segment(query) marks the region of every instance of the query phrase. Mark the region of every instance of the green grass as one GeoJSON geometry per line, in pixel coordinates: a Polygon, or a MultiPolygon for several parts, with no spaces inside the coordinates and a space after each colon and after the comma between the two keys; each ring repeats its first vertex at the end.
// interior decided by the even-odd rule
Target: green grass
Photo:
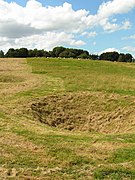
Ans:
{"type": "Polygon", "coordinates": [[[110,161],[114,163],[118,163],[129,162],[133,162],[135,165],[135,147],[130,147],[132,148],[128,148],[124,149],[125,148],[117,150],[113,155],[113,156],[110,161]]]}
{"type": "Polygon", "coordinates": [[[131,171],[124,169],[118,169],[120,168],[113,170],[115,169],[111,169],[105,168],[106,169],[99,170],[94,173],[94,179],[100,180],[105,179],[113,180],[117,180],[130,179],[130,180],[133,179],[131,180],[135,179],[135,171],[131,171]]]}
{"type": "Polygon", "coordinates": [[[51,59],[40,59],[36,58],[38,59],[29,59],[27,60],[28,64],[32,66],[32,72],[38,74],[42,74],[44,78],[48,76],[54,78],[52,79],[59,78],[63,84],[65,91],[77,92],[80,91],[98,91],[105,92],[122,94],[127,95],[135,95],[135,82],[134,78],[135,74],[134,64],[132,64],[132,66],[127,65],[123,63],[116,63],[101,61],[79,60],[67,59],[69,60],[51,59]]]}
{"type": "MultiPolygon", "coordinates": [[[[40,74],[44,78],[48,78],[55,80],[59,79],[57,86],[57,88],[55,82],[53,85],[50,83],[53,87],[49,86],[50,87],[44,86],[44,88],[49,90],[48,93],[52,93],[79,92],[85,91],[96,92],[101,92],[107,95],[106,98],[108,93],[115,93],[121,95],[128,95],[135,96],[135,64],[116,63],[101,61],[89,61],[68,59],[64,60],[54,59],[36,59],[27,59],[28,64],[32,67],[32,72],[35,74],[40,74]],[[60,88],[62,84],[64,88],[60,88]],[[52,90],[55,89],[55,92],[52,90]]],[[[86,147],[86,149],[82,148],[82,152],[84,152],[85,156],[88,157],[87,151],[90,151],[90,147],[93,143],[92,142],[100,143],[104,145],[104,143],[108,143],[108,147],[112,143],[116,143],[118,147],[117,150],[110,152],[100,150],[92,150],[99,158],[94,157],[89,159],[89,163],[81,158],[83,162],[82,166],[92,164],[93,167],[95,167],[94,174],[94,179],[121,179],[125,178],[130,179],[135,179],[135,172],[133,168],[135,164],[135,156],[134,152],[135,152],[134,146],[135,140],[134,134],[124,134],[119,135],[107,135],[94,138],[90,138],[80,139],[74,141],[74,138],[70,136],[64,137],[55,135],[46,137],[45,143],[48,144],[48,143],[53,147],[53,151],[48,152],[59,159],[63,158],[67,160],[65,161],[72,162],[70,161],[76,162],[78,158],[74,153],[76,149],[80,149],[80,146],[86,147]],[[127,170],[119,164],[127,161],[131,161],[132,166],[131,170],[127,164],[127,170]],[[106,163],[106,167],[98,167],[96,166],[101,163],[102,164],[106,163]],[[132,147],[125,148],[126,144],[132,147]],[[117,143],[124,147],[121,149],[117,143]],[[66,144],[61,148],[57,148],[62,146],[62,144],[66,144]],[[48,142],[53,142],[53,146],[48,142]],[[109,167],[112,163],[114,167],[109,167]],[[55,142],[59,142],[56,146],[55,142]],[[72,146],[72,150],[68,148],[72,146]],[[71,142],[68,140],[71,139],[71,142]]],[[[130,98],[122,99],[113,99],[110,103],[106,103],[104,107],[106,111],[111,111],[117,107],[126,107],[135,105],[130,98]]],[[[100,109],[101,107],[100,102],[96,101],[96,108],[99,103],[100,109]]],[[[73,174],[73,166],[70,171],[70,174],[73,174]]],[[[84,170],[84,178],[87,172],[84,170]]],[[[42,89],[38,91],[42,93],[42,89]]]]}
{"type": "MultiPolygon", "coordinates": [[[[100,61],[65,59],[53,59],[36,58],[32,59],[27,59],[26,67],[32,68],[32,72],[28,72],[31,78],[38,77],[42,83],[33,88],[33,86],[27,87],[27,83],[24,74],[22,79],[25,83],[21,87],[26,86],[23,90],[20,89],[14,93],[9,95],[7,89],[12,88],[14,84],[22,85],[21,76],[20,72],[12,77],[20,77],[20,81],[11,77],[5,75],[1,76],[0,82],[3,93],[0,99],[0,169],[0,178],[15,179],[59,179],[113,179],[111,180],[135,179],[135,133],[125,134],[105,134],[93,131],[91,132],[70,131],[62,130],[58,128],[50,127],[34,120],[32,116],[29,114],[30,110],[29,108],[32,103],[40,99],[41,97],[51,95],[61,95],[63,96],[72,93],[74,95],[78,93],[91,92],[89,100],[84,97],[83,102],[77,99],[79,96],[74,100],[78,107],[85,104],[87,105],[92,104],[91,109],[92,112],[107,113],[111,113],[120,107],[122,110],[127,108],[133,110],[135,106],[134,98],[135,92],[135,65],[126,63],[116,63],[100,61]],[[17,173],[16,177],[10,177],[13,168],[16,168],[17,173]],[[1,172],[5,173],[7,169],[9,173],[2,175],[1,172]]],[[[81,109],[85,111],[85,108],[81,109]]]]}
{"type": "MultiPolygon", "coordinates": [[[[129,143],[133,143],[134,145],[135,141],[135,134],[121,134],[117,135],[106,135],[106,137],[102,139],[104,140],[102,141],[106,141],[109,142],[107,141],[112,142],[118,142],[129,143]]],[[[101,139],[100,139],[101,141],[103,140],[101,139]]]]}
{"type": "Polygon", "coordinates": [[[0,118],[5,118],[5,116],[4,112],[0,112],[0,118]]]}

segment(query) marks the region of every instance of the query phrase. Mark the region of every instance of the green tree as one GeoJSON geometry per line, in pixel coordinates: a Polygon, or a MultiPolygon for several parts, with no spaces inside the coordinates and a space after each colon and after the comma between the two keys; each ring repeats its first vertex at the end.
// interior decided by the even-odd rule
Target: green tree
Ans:
{"type": "Polygon", "coordinates": [[[76,54],[74,52],[70,51],[68,51],[68,58],[76,58],[76,54]]]}
{"type": "Polygon", "coordinates": [[[65,50],[59,54],[59,57],[64,58],[68,58],[69,56],[69,51],[67,50],[65,50]]]}
{"type": "Polygon", "coordinates": [[[133,56],[130,54],[129,53],[127,54],[120,53],[118,60],[120,62],[132,62],[133,60],[133,56]]]}
{"type": "Polygon", "coordinates": [[[129,54],[125,54],[126,63],[127,62],[132,62],[133,60],[133,56],[132,55],[128,53],[129,54]]]}
{"type": "Polygon", "coordinates": [[[35,55],[33,50],[28,50],[28,57],[34,57],[35,55]]]}
{"type": "Polygon", "coordinates": [[[85,52],[84,52],[77,57],[83,59],[88,59],[89,57],[89,55],[85,52]]]}
{"type": "Polygon", "coordinates": [[[119,54],[118,62],[126,62],[125,55],[122,53],[119,54]]]}
{"type": "Polygon", "coordinates": [[[17,53],[14,48],[10,48],[7,52],[5,56],[6,57],[10,57],[8,58],[12,57],[16,57],[17,55],[17,53]]]}
{"type": "Polygon", "coordinates": [[[44,57],[50,57],[51,56],[49,52],[45,51],[44,52],[44,57]]]}
{"type": "Polygon", "coordinates": [[[50,57],[56,57],[54,52],[53,51],[49,51],[50,57]]]}
{"type": "Polygon", "coordinates": [[[119,55],[119,53],[117,52],[104,52],[106,53],[102,53],[99,58],[101,60],[115,61],[118,61],[119,55]]]}
{"type": "Polygon", "coordinates": [[[36,55],[38,57],[43,57],[44,55],[44,50],[37,50],[36,55]]]}
{"type": "Polygon", "coordinates": [[[55,57],[59,57],[59,54],[63,52],[66,48],[65,48],[61,46],[62,47],[56,47],[52,50],[53,52],[54,55],[55,53],[55,57]]]}
{"type": "Polygon", "coordinates": [[[18,53],[17,57],[25,58],[28,57],[28,49],[26,48],[21,48],[15,51],[19,51],[16,53],[18,53]]]}
{"type": "Polygon", "coordinates": [[[0,58],[4,58],[4,53],[1,49],[0,54],[0,58]]]}
{"type": "Polygon", "coordinates": [[[91,54],[90,53],[89,58],[93,60],[98,60],[99,58],[99,56],[94,54],[91,54]]]}

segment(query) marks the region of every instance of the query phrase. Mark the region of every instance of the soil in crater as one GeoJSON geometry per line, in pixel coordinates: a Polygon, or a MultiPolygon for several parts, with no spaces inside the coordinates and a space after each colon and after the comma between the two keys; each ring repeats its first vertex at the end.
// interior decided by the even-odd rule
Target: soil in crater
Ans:
{"type": "Polygon", "coordinates": [[[133,97],[129,96],[123,96],[114,94],[110,94],[83,92],[85,93],[70,93],[62,95],[51,95],[37,100],[31,104],[31,108],[34,119],[53,127],[75,131],[90,131],[106,133],[127,133],[135,131],[135,101],[133,97]]]}

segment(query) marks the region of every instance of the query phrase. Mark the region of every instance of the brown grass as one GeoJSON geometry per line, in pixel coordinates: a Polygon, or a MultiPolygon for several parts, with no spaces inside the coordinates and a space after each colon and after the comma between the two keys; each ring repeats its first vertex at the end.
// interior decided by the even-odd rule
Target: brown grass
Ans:
{"type": "Polygon", "coordinates": [[[91,132],[114,133],[130,133],[135,131],[135,106],[134,97],[129,96],[127,101],[127,96],[114,95],[99,93],[88,93],[76,93],[72,94],[72,93],[64,95],[58,95],[48,96],[43,99],[40,99],[31,105],[33,115],[37,120],[46,124],[50,126],[64,129],[73,130],[78,130],[91,132]],[[129,105],[128,101],[131,103],[129,105]],[[132,103],[132,108],[130,105],[132,103]]]}

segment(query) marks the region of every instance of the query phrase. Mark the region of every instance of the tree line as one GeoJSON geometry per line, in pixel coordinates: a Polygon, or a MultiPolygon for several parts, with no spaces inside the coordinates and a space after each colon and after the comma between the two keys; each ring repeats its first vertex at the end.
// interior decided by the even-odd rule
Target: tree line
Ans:
{"type": "Polygon", "coordinates": [[[61,58],[72,58],[87,59],[98,60],[102,60],[122,62],[133,62],[134,60],[132,55],[128,53],[127,54],[115,52],[105,52],[99,55],[93,54],[89,54],[89,52],[85,50],[79,49],[68,48],[62,47],[56,47],[51,51],[47,51],[42,49],[42,50],[35,49],[31,50],[33,49],[28,50],[27,48],[22,48],[18,49],[10,48],[4,55],[4,53],[1,49],[0,54],[0,58],[18,58],[35,57],[43,57],[50,58],[48,57],[61,58]]]}

